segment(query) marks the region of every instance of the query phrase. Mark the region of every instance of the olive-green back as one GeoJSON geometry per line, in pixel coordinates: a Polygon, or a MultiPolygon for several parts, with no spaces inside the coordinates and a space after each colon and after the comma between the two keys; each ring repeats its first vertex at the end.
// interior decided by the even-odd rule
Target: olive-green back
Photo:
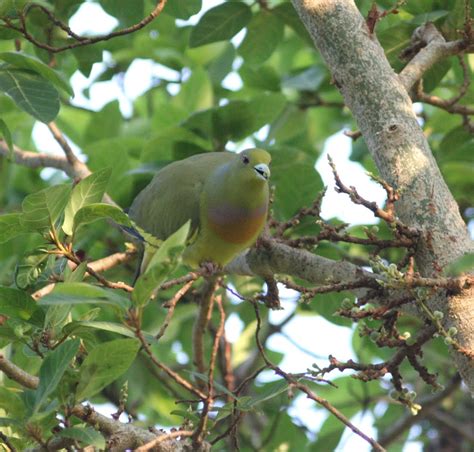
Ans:
{"type": "Polygon", "coordinates": [[[171,164],[158,171],[150,183],[135,199],[129,210],[129,215],[135,223],[149,233],[160,239],[164,240],[190,219],[193,231],[199,227],[199,210],[200,196],[206,179],[217,167],[234,159],[236,154],[229,152],[212,152],[204,154],[199,154],[171,164]]]}

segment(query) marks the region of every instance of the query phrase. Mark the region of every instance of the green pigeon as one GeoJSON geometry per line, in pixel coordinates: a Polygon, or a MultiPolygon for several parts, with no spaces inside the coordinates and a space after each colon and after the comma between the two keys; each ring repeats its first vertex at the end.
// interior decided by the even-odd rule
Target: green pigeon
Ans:
{"type": "MultiPolygon", "coordinates": [[[[191,225],[188,244],[183,254],[183,262],[192,267],[197,267],[201,264],[209,262],[222,266],[229,262],[240,253],[254,244],[264,227],[267,218],[269,199],[270,154],[264,150],[253,147],[238,154],[230,152],[211,152],[192,156],[183,160],[172,163],[158,171],[151,182],[136,197],[129,210],[129,216],[139,228],[163,241],[189,220],[191,225]]],[[[151,251],[146,247],[141,269],[142,273],[152,257],[151,251]]]]}

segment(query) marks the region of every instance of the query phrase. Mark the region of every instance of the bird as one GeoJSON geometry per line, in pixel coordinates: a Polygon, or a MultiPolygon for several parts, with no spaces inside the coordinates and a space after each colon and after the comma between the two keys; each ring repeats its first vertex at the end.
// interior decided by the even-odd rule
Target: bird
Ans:
{"type": "MultiPolygon", "coordinates": [[[[239,254],[254,244],[264,228],[267,219],[269,202],[269,184],[271,155],[266,151],[258,148],[251,148],[238,153],[226,151],[198,154],[172,163],[159,170],[149,184],[137,195],[128,211],[128,215],[137,227],[160,240],[165,240],[190,219],[190,231],[187,245],[182,256],[182,262],[195,269],[206,263],[223,267],[239,254]]],[[[145,246],[140,272],[144,272],[152,256],[145,246]]]]}

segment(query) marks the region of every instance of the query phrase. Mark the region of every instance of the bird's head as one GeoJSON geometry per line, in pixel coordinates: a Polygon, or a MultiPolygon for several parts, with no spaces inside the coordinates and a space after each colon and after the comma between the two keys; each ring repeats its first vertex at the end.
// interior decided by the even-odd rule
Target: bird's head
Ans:
{"type": "Polygon", "coordinates": [[[252,148],[243,151],[239,154],[236,155],[236,159],[234,163],[237,169],[238,177],[250,183],[253,181],[255,182],[266,183],[270,176],[270,171],[269,167],[271,159],[270,154],[264,150],[256,148],[252,148]]]}

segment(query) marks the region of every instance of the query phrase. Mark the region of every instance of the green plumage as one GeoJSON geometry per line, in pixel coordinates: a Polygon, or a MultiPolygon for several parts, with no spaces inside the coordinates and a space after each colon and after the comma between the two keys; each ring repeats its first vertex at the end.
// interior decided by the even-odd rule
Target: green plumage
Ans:
{"type": "Polygon", "coordinates": [[[196,155],[169,165],[160,170],[149,184],[135,199],[129,211],[129,215],[138,226],[162,241],[168,237],[187,221],[191,219],[191,235],[193,239],[185,251],[183,258],[185,262],[192,266],[197,266],[203,262],[210,261],[222,265],[227,263],[239,253],[253,244],[262,230],[266,220],[268,205],[268,184],[270,156],[267,152],[259,149],[251,149],[238,154],[227,152],[216,152],[196,155]]]}

